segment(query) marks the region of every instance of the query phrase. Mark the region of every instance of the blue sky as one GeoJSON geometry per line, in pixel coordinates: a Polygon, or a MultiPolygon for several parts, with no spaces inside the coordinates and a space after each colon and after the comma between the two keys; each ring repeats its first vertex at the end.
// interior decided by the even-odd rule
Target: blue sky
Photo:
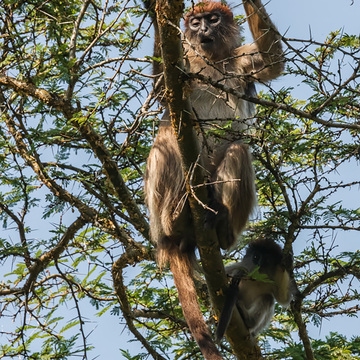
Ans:
{"type": "MultiPolygon", "coordinates": [[[[312,39],[322,42],[331,31],[343,29],[345,33],[360,35],[360,0],[347,0],[272,0],[264,4],[282,35],[286,33],[286,37],[300,39],[312,39]]],[[[107,313],[100,318],[93,318],[94,308],[89,305],[84,307],[84,315],[95,322],[86,323],[86,333],[93,331],[88,340],[94,345],[95,350],[90,352],[89,358],[94,358],[97,354],[99,359],[121,359],[118,348],[131,349],[135,355],[141,345],[137,342],[129,344],[128,341],[134,337],[128,335],[128,330],[120,323],[120,319],[107,313]]],[[[347,319],[331,320],[331,330],[338,329],[346,335],[358,335],[359,319],[347,319]]],[[[322,328],[310,328],[310,335],[314,337],[323,337],[328,333],[326,326],[328,322],[324,320],[322,328]]],[[[277,87],[288,86],[296,86],[296,79],[287,75],[273,85],[277,87]]],[[[148,38],[139,56],[144,57],[152,54],[153,38],[148,38]]],[[[236,15],[243,14],[242,3],[233,10],[236,15]]],[[[246,23],[245,30],[246,42],[252,41],[246,23]]],[[[355,246],[357,241],[354,236],[345,246],[355,246]]],[[[344,201],[353,201],[354,197],[349,195],[344,201]]],[[[304,244],[296,243],[299,252],[304,244]]],[[[229,5],[236,6],[236,2],[232,0],[229,5]]],[[[301,96],[302,88],[295,94],[301,96]]],[[[349,174],[344,174],[354,177],[349,169],[349,174]]],[[[109,278],[109,285],[112,286],[112,282],[109,278]]],[[[130,271],[129,276],[134,275],[130,271]]]]}

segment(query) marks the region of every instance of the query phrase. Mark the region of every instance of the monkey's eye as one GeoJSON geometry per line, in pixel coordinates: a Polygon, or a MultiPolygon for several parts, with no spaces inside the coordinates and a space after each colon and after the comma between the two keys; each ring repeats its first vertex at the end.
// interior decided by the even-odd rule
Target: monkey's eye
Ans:
{"type": "Polygon", "coordinates": [[[198,28],[200,25],[200,20],[196,18],[195,18],[191,20],[190,23],[191,27],[194,28],[198,28]]]}
{"type": "Polygon", "coordinates": [[[254,264],[259,265],[260,261],[260,255],[256,253],[253,255],[253,259],[252,260],[254,264]]]}
{"type": "Polygon", "coordinates": [[[209,20],[210,23],[213,24],[217,23],[219,20],[219,16],[214,14],[214,15],[211,16],[209,20]]]}

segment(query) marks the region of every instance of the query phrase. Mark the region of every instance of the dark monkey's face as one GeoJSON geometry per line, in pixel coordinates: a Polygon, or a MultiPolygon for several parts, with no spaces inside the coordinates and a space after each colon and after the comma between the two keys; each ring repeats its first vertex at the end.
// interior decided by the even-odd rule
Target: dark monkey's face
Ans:
{"type": "Polygon", "coordinates": [[[258,266],[261,273],[266,273],[271,278],[275,274],[278,267],[281,263],[282,257],[282,252],[280,246],[272,242],[268,241],[260,241],[255,242],[250,245],[242,261],[245,267],[250,271],[254,270],[258,266]]]}

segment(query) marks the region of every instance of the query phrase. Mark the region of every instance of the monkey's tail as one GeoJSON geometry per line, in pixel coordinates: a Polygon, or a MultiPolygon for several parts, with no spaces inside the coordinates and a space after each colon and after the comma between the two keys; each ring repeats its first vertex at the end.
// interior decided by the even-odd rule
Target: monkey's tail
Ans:
{"type": "Polygon", "coordinates": [[[223,359],[214,342],[213,341],[208,328],[204,320],[198,301],[195,287],[192,276],[192,265],[188,254],[181,252],[180,248],[175,247],[171,250],[172,254],[169,256],[170,260],[170,268],[173,274],[174,282],[177,288],[179,298],[184,316],[191,332],[195,339],[203,355],[206,360],[221,360],[223,359]]]}

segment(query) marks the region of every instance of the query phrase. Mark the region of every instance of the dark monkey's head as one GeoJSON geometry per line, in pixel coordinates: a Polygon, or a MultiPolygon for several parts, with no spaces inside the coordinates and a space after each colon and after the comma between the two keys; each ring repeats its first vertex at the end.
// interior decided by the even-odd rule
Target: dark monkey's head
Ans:
{"type": "Polygon", "coordinates": [[[248,247],[245,255],[241,263],[242,267],[246,269],[250,272],[259,266],[259,272],[267,275],[269,279],[273,282],[270,286],[271,292],[279,304],[287,307],[296,291],[293,280],[291,280],[288,271],[282,266],[283,255],[281,247],[273,241],[268,239],[259,239],[250,243],[248,247]]]}
{"type": "Polygon", "coordinates": [[[259,272],[268,274],[271,277],[275,272],[277,268],[282,262],[282,250],[280,246],[274,242],[267,239],[260,239],[250,243],[247,250],[245,255],[242,261],[244,267],[248,269],[248,271],[252,271],[255,267],[259,267],[259,272]]]}

